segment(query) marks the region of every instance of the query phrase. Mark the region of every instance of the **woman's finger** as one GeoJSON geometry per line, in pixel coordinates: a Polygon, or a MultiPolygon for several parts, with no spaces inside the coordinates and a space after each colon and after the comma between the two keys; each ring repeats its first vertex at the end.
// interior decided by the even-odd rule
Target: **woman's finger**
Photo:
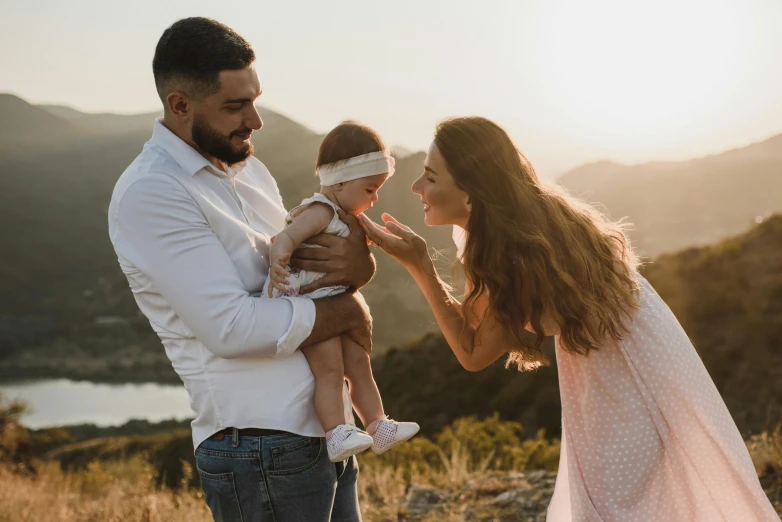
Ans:
{"type": "Polygon", "coordinates": [[[367,235],[375,244],[382,245],[385,240],[389,240],[393,237],[387,232],[385,228],[381,227],[365,216],[362,215],[359,220],[367,235]]]}
{"type": "Polygon", "coordinates": [[[413,238],[415,234],[410,230],[406,230],[396,223],[396,222],[390,221],[386,222],[386,227],[389,231],[398,236],[407,242],[409,242],[413,238]]]}
{"type": "Polygon", "coordinates": [[[407,226],[403,224],[397,220],[391,215],[387,213],[383,213],[381,217],[382,220],[387,224],[388,222],[392,222],[399,226],[401,229],[412,232],[412,230],[407,226]]]}

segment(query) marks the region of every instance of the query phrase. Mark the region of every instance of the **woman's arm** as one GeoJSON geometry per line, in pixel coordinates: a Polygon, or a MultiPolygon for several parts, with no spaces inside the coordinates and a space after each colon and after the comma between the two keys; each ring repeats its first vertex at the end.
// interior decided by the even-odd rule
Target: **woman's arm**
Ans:
{"type": "Polygon", "coordinates": [[[462,366],[469,371],[480,371],[488,366],[513,347],[506,344],[504,329],[487,310],[489,301],[483,296],[475,305],[476,317],[469,321],[465,319],[461,303],[451,295],[437,273],[429,256],[425,241],[407,227],[396,222],[391,216],[384,213],[383,217],[386,227],[380,227],[364,216],[360,216],[360,221],[364,227],[368,238],[375,244],[407,268],[426,298],[450,347],[462,366]]]}
{"type": "MultiPolygon", "coordinates": [[[[503,330],[488,312],[481,317],[475,313],[469,321],[464,315],[461,303],[451,295],[446,286],[440,278],[430,259],[429,263],[409,271],[426,298],[434,314],[440,328],[450,347],[460,363],[466,370],[476,372],[487,367],[509,350],[503,339],[503,330]]],[[[476,306],[476,311],[480,310],[481,306],[476,306]]]]}

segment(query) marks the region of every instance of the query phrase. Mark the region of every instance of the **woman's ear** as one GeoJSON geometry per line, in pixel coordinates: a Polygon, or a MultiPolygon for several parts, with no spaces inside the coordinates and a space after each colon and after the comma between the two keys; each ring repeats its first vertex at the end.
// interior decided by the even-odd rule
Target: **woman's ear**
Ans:
{"type": "Polygon", "coordinates": [[[339,192],[341,191],[343,187],[343,183],[338,183],[332,186],[332,187],[334,191],[339,192]]]}

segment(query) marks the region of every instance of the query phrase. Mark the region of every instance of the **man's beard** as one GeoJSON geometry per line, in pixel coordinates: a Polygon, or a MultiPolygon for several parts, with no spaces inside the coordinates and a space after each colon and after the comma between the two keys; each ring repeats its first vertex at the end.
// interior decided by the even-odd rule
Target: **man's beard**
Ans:
{"type": "Polygon", "coordinates": [[[192,133],[192,140],[199,147],[201,151],[218,159],[230,166],[245,160],[253,153],[254,149],[252,143],[248,141],[239,148],[235,147],[232,141],[233,135],[249,133],[251,129],[241,129],[234,131],[227,137],[223,136],[208,123],[204,117],[200,115],[196,115],[193,120],[192,133]]]}

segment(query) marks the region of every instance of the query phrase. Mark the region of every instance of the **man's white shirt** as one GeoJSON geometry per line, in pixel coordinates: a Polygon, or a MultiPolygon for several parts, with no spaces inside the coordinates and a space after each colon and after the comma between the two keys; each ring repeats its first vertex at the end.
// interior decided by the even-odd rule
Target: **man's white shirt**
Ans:
{"type": "Polygon", "coordinates": [[[122,269],[126,276],[137,303],[161,339],[167,354],[189,393],[191,407],[197,415],[192,424],[194,448],[215,432],[228,427],[277,429],[308,436],[324,436],[313,405],[314,378],[303,354],[297,348],[311,333],[316,316],[313,301],[302,297],[263,298],[259,295],[268,274],[269,239],[282,230],[286,213],[275,180],[255,156],[223,173],[157,120],[151,140],[117,181],[109,208],[109,233],[122,269]]]}

